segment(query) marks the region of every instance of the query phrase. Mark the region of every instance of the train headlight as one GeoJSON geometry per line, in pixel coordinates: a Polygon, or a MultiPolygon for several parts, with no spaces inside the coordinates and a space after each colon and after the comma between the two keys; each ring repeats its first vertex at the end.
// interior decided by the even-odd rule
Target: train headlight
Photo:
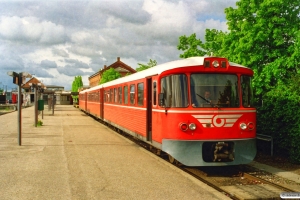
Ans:
{"type": "Polygon", "coordinates": [[[196,129],[196,125],[194,123],[190,123],[189,126],[190,131],[191,130],[195,130],[196,129]]]}
{"type": "Polygon", "coordinates": [[[219,67],[219,62],[215,60],[215,61],[212,62],[212,64],[215,68],[219,67]]]}
{"type": "Polygon", "coordinates": [[[240,126],[241,130],[246,130],[247,129],[247,125],[245,123],[241,123],[240,126]]]}

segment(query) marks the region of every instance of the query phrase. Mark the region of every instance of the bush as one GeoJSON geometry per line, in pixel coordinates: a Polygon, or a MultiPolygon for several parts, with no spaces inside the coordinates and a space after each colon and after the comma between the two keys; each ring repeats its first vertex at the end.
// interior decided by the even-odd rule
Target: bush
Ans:
{"type": "Polygon", "coordinates": [[[37,125],[38,126],[42,126],[43,124],[44,123],[40,120],[38,120],[37,125]]]}
{"type": "Polygon", "coordinates": [[[281,85],[264,95],[263,99],[264,99],[262,106],[258,108],[257,132],[263,134],[269,135],[273,137],[274,141],[274,151],[283,155],[287,155],[292,162],[296,163],[300,163],[300,109],[300,100],[299,93],[299,88],[295,89],[292,82],[292,85],[285,86],[281,85]]]}

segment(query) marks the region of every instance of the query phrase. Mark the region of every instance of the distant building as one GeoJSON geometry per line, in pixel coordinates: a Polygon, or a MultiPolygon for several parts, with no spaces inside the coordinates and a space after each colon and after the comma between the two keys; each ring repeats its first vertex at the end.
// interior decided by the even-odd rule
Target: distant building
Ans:
{"type": "Polygon", "coordinates": [[[65,91],[63,86],[49,85],[45,85],[38,80],[37,78],[33,77],[28,81],[24,84],[22,85],[22,89],[26,90],[23,94],[23,105],[26,106],[31,105],[33,104],[35,99],[34,94],[34,90],[31,89],[30,83],[36,84],[40,84],[42,89],[44,89],[42,99],[43,99],[45,104],[48,105],[48,101],[52,101],[54,97],[56,104],[64,105],[68,105],[72,104],[72,101],[71,92],[65,91]]]}
{"type": "Polygon", "coordinates": [[[127,65],[120,60],[120,57],[117,57],[117,61],[114,63],[108,66],[104,65],[104,68],[92,75],[87,79],[89,79],[89,83],[90,87],[96,86],[100,84],[99,83],[101,79],[103,72],[111,68],[113,68],[120,73],[122,77],[129,73],[130,74],[132,74],[136,72],[136,70],[127,65]]]}

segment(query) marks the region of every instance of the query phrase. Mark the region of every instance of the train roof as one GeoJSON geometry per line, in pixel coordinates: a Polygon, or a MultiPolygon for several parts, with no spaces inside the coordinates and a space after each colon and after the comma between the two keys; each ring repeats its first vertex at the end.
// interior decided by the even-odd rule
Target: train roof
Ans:
{"type": "MultiPolygon", "coordinates": [[[[158,75],[167,70],[168,70],[180,67],[187,67],[203,65],[204,63],[204,59],[208,57],[189,57],[189,58],[178,60],[173,61],[158,65],[150,68],[130,75],[111,81],[91,88],[87,90],[84,90],[84,92],[89,92],[87,91],[93,90],[104,87],[108,87],[114,85],[129,81],[141,79],[146,77],[150,77],[154,75],[158,75]]],[[[246,67],[232,62],[229,62],[230,66],[232,66],[244,68],[248,69],[250,69],[246,67]]]]}

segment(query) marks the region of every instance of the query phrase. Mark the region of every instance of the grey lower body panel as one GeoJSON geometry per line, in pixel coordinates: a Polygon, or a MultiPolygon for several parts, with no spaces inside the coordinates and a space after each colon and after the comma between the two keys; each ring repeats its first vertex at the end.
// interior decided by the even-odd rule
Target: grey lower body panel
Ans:
{"type": "Polygon", "coordinates": [[[245,139],[233,140],[235,139],[227,140],[216,140],[202,141],[196,140],[198,141],[184,140],[179,140],[163,139],[162,144],[162,150],[169,154],[181,163],[187,166],[222,166],[233,165],[246,164],[251,162],[254,158],[256,154],[256,141],[255,137],[250,139],[245,139]],[[234,155],[234,159],[228,162],[216,161],[206,162],[203,156],[203,150],[208,146],[203,143],[215,143],[213,142],[227,143],[231,143],[233,147],[232,151],[234,155]]]}

